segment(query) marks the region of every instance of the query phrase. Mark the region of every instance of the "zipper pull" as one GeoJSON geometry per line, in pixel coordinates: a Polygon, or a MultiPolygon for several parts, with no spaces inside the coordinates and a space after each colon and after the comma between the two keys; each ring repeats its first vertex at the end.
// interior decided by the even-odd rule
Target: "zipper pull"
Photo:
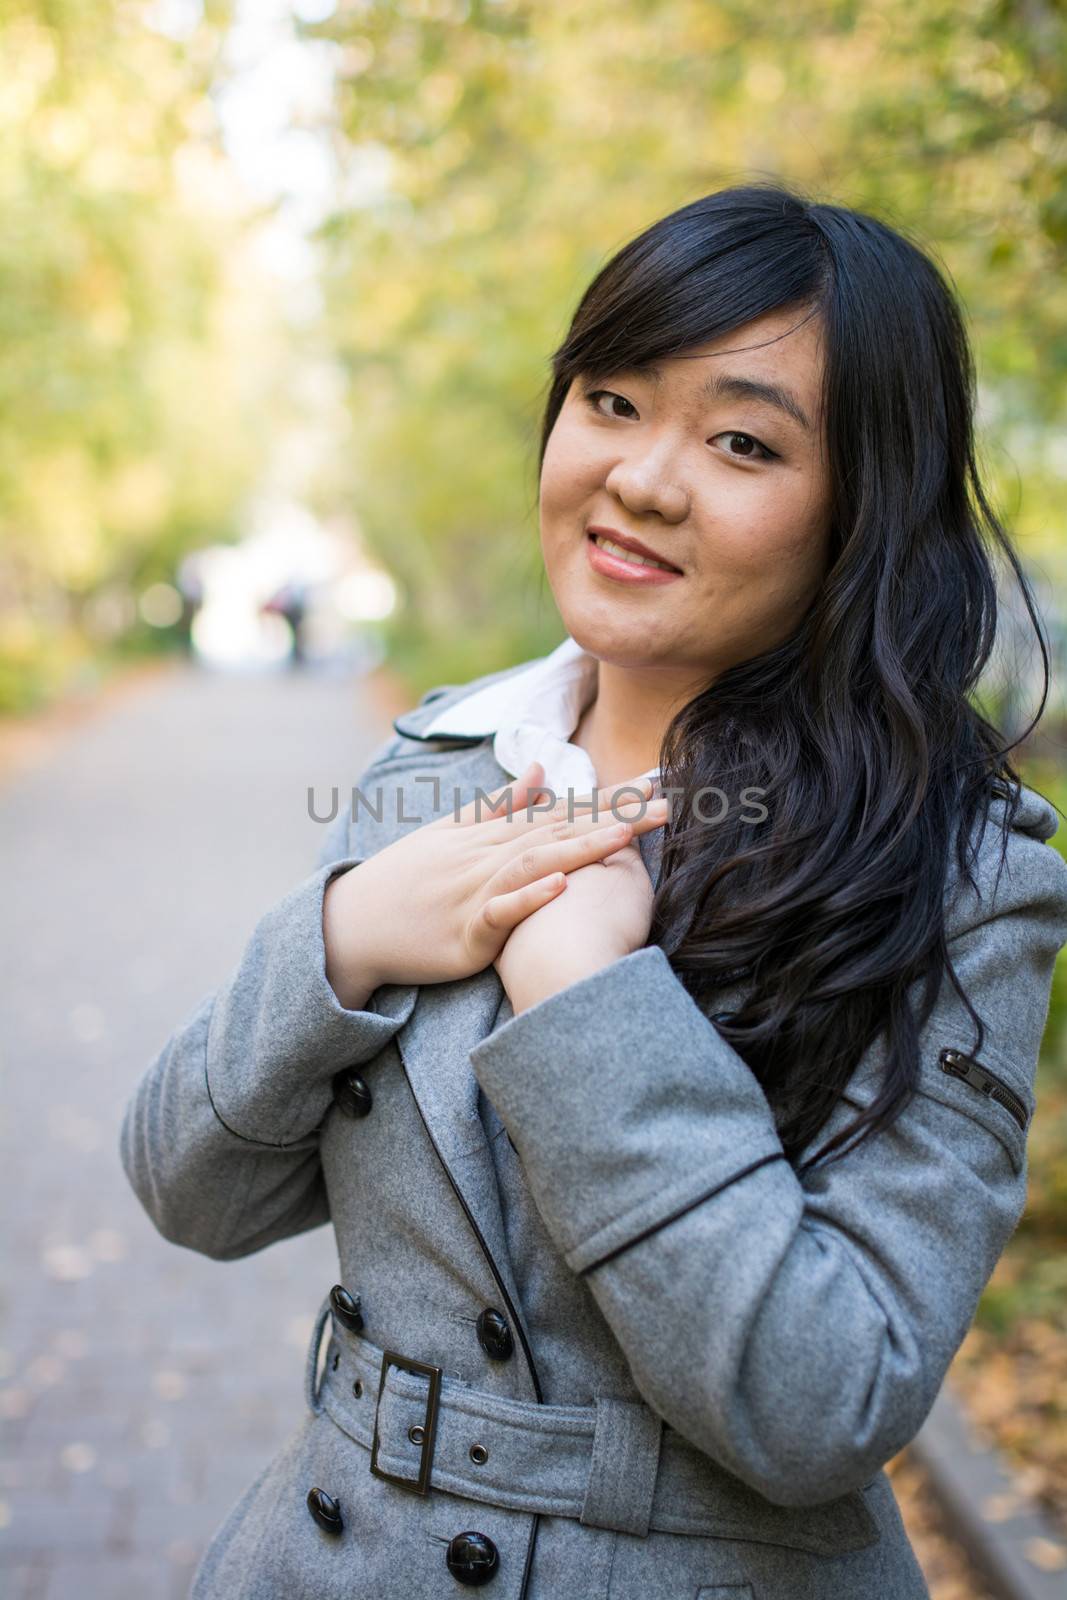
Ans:
{"type": "Polygon", "coordinates": [[[940,1052],[939,1060],[942,1070],[952,1076],[966,1082],[984,1095],[1005,1107],[1025,1132],[1029,1117],[1026,1105],[1012,1089],[974,1057],[956,1049],[946,1048],[940,1052]]]}

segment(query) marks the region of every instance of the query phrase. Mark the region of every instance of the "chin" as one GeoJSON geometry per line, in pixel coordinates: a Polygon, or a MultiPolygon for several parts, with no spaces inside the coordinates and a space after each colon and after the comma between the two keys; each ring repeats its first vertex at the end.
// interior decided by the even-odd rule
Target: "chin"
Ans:
{"type": "Polygon", "coordinates": [[[647,637],[636,638],[632,618],[610,614],[612,608],[601,603],[595,606],[583,607],[579,604],[559,608],[568,633],[581,648],[598,659],[620,666],[640,666],[646,663],[649,655],[647,637]]]}

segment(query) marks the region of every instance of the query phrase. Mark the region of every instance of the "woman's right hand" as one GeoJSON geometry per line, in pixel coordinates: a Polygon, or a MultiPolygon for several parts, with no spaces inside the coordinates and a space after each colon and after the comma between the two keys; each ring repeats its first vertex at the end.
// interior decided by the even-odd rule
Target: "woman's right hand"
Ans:
{"type": "Polygon", "coordinates": [[[597,791],[597,819],[593,820],[590,795],[575,803],[572,821],[564,798],[551,810],[526,812],[544,793],[544,768],[535,761],[510,784],[482,799],[409,832],[330,882],[323,900],[323,922],[327,979],[345,1009],[362,1009],[371,993],[382,984],[432,984],[462,979],[481,971],[495,960],[513,928],[563,889],[567,873],[606,857],[667,820],[667,801],[648,801],[652,781],[644,777],[597,791]],[[611,810],[615,794],[636,788],[646,799],[624,798],[611,810]]]}

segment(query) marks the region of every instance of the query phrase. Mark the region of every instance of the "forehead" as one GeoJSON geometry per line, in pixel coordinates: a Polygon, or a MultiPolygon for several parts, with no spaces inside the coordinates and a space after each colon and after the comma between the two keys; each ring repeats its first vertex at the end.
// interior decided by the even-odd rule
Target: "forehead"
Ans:
{"type": "Polygon", "coordinates": [[[822,318],[816,313],[802,309],[789,312],[776,312],[754,320],[714,340],[694,345],[681,354],[658,358],[643,368],[659,382],[703,384],[710,373],[721,370],[773,379],[787,380],[814,405],[821,391],[824,359],[822,318]]]}

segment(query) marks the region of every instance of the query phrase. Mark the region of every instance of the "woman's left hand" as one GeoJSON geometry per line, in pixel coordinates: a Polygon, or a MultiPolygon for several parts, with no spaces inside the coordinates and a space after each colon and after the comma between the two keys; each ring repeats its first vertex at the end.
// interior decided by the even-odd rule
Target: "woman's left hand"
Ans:
{"type": "Polygon", "coordinates": [[[494,962],[515,1014],[643,946],[649,934],[654,889],[635,838],[604,858],[569,873],[562,891],[515,926],[494,962]]]}

